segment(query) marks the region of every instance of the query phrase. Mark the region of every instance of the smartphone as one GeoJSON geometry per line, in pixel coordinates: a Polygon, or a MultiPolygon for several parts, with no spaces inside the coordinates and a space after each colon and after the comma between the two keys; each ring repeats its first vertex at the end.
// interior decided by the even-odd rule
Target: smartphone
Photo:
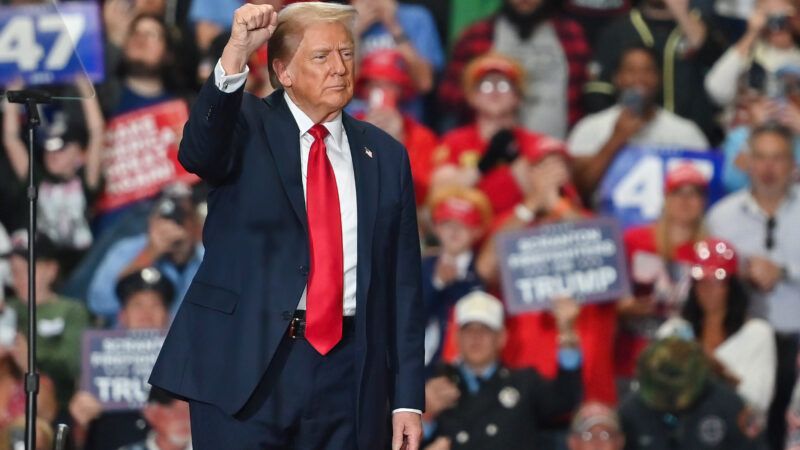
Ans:
{"type": "Polygon", "coordinates": [[[644,112],[644,97],[640,91],[636,89],[627,89],[622,92],[620,99],[620,104],[638,116],[641,116],[644,112]]]}

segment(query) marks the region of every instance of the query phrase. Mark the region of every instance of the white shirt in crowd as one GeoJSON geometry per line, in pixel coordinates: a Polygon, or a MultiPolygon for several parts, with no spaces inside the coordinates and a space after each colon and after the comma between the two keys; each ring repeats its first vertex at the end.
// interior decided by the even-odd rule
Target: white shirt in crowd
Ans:
{"type": "MultiPolygon", "coordinates": [[[[774,394],[775,382],[775,376],[777,368],[777,354],[774,331],[770,325],[762,319],[753,318],[746,321],[739,330],[730,336],[714,350],[714,356],[730,373],[738,379],[737,392],[742,398],[758,415],[761,419],[765,419],[774,394]]],[[[691,327],[683,318],[674,318],[664,323],[659,331],[659,335],[663,335],[662,330],[669,329],[675,329],[681,326],[691,327]]]]}
{"type": "MultiPolygon", "coordinates": [[[[696,124],[659,107],[653,119],[642,128],[628,143],[631,146],[684,149],[691,150],[707,150],[710,146],[705,136],[696,124]]],[[[602,147],[611,137],[622,110],[622,106],[615,105],[602,111],[587,116],[578,122],[570,134],[567,142],[569,150],[573,156],[592,156],[598,153],[602,147]]]]}
{"type": "Polygon", "coordinates": [[[800,241],[797,237],[797,228],[800,223],[800,186],[793,186],[777,211],[773,233],[774,244],[770,250],[766,248],[768,215],[759,207],[748,188],[729,195],[718,202],[707,214],[707,224],[710,234],[727,240],[735,247],[739,254],[741,263],[746,264],[749,257],[758,256],[767,258],[786,269],[786,278],[778,283],[773,290],[768,292],[751,291],[751,313],[757,317],[764,317],[778,332],[796,333],[800,332],[800,241]]]}

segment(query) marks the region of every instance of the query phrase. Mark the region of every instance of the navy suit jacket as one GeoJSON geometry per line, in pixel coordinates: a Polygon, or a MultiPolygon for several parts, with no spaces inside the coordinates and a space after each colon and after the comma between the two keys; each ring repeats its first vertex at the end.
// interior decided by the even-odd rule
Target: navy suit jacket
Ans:
{"type": "MultiPolygon", "coordinates": [[[[208,213],[203,232],[206,254],[174,320],[150,378],[151,383],[183,397],[212,404],[233,415],[241,409],[261,379],[285,333],[309,277],[309,249],[305,203],[301,176],[299,130],[280,90],[263,99],[238,91],[226,94],[216,87],[213,74],[201,90],[191,111],[179,149],[180,164],[212,185],[208,198],[208,213]]],[[[357,401],[356,419],[359,448],[379,449],[389,408],[424,409],[424,325],[421,295],[420,255],[414,193],[408,156],[402,145],[377,128],[343,113],[343,124],[351,150],[355,176],[358,208],[356,345],[357,401]]]]}

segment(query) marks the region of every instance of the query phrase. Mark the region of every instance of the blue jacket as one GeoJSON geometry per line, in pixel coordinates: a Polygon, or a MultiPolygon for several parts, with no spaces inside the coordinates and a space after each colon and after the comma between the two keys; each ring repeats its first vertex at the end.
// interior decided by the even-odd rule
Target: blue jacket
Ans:
{"type": "MultiPolygon", "coordinates": [[[[173,323],[151,375],[150,382],[179,396],[216,405],[231,415],[241,409],[261,379],[286,331],[308,279],[310,258],[303,187],[301,177],[299,131],[280,90],[262,100],[239,90],[229,95],[217,89],[213,75],[201,90],[185,127],[179,153],[180,163],[189,171],[200,176],[212,186],[208,199],[209,210],[202,237],[206,253],[173,323]]],[[[357,401],[355,413],[359,448],[369,450],[382,447],[388,408],[424,409],[424,326],[421,296],[420,254],[414,194],[408,156],[402,145],[377,128],[344,114],[343,123],[351,149],[355,175],[358,215],[358,247],[356,334],[357,401]]]]}

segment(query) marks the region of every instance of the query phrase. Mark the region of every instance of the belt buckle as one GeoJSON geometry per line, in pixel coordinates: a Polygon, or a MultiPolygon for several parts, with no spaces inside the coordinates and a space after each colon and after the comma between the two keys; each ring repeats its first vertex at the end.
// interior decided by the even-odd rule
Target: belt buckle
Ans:
{"type": "Polygon", "coordinates": [[[298,324],[300,320],[299,318],[295,317],[293,317],[290,322],[289,327],[289,334],[290,338],[295,339],[297,339],[298,324]]]}

